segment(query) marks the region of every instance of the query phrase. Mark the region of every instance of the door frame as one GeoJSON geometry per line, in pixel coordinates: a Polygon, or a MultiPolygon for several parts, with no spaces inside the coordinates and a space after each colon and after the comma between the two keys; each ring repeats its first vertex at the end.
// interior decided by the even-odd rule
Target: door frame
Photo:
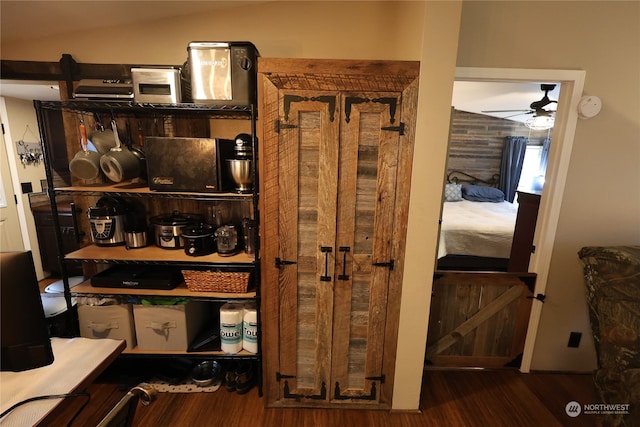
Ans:
{"type": "MultiPolygon", "coordinates": [[[[580,70],[524,69],[456,67],[455,80],[467,81],[516,82],[538,81],[549,82],[556,82],[561,84],[555,123],[552,134],[553,145],[551,144],[544,188],[543,189],[533,243],[536,249],[530,260],[529,271],[537,274],[534,295],[545,294],[559,216],[578,117],[578,104],[582,96],[586,71],[580,70]]],[[[543,306],[541,301],[534,299],[530,315],[520,371],[529,373],[533,355],[534,347],[543,306]]]]}

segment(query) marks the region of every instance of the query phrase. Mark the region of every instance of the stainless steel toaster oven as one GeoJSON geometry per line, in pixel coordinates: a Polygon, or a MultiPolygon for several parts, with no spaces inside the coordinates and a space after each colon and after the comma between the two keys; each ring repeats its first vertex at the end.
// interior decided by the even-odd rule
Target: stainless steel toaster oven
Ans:
{"type": "Polygon", "coordinates": [[[131,68],[134,93],[134,101],[138,103],[182,103],[180,69],[171,67],[145,68],[137,68],[131,68]]]}

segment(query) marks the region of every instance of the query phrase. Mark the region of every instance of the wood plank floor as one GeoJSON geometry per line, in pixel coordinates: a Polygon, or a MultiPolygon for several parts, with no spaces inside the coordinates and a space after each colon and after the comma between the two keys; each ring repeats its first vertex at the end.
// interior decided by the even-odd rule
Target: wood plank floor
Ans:
{"type": "MultiPolygon", "coordinates": [[[[584,414],[572,419],[565,414],[565,407],[568,402],[596,403],[591,375],[538,373],[525,374],[506,369],[502,370],[425,370],[419,413],[353,410],[313,409],[280,409],[264,408],[264,402],[255,388],[245,395],[227,392],[223,387],[213,393],[190,393],[184,394],[160,393],[157,400],[148,406],[138,405],[134,427],[212,426],[239,427],[249,426],[306,427],[331,426],[350,427],[371,426],[376,427],[465,426],[518,427],[589,426],[601,426],[601,421],[597,416],[584,414]]],[[[118,380],[108,371],[90,387],[91,401],[74,422],[73,426],[94,426],[126,392],[126,387],[119,388],[118,380]]],[[[65,408],[52,425],[63,427],[78,409],[81,402],[66,402],[65,408]]]]}

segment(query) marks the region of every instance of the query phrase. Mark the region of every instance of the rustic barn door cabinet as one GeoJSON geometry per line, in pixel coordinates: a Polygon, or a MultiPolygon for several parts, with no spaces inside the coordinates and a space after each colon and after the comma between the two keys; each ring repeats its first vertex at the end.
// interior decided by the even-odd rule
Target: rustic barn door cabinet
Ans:
{"type": "Polygon", "coordinates": [[[390,408],[393,381],[415,123],[419,64],[415,62],[261,59],[259,65],[260,105],[259,109],[262,186],[263,310],[263,340],[267,404],[274,406],[357,406],[390,408]]]}

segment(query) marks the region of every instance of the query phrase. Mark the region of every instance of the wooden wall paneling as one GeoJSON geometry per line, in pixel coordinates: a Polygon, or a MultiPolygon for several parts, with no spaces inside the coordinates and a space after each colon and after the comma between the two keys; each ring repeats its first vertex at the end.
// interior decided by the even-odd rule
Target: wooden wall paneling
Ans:
{"type": "Polygon", "coordinates": [[[547,131],[532,131],[520,122],[457,110],[452,110],[452,117],[449,144],[449,151],[447,167],[447,174],[452,170],[459,170],[472,175],[478,178],[488,180],[494,175],[499,175],[504,138],[508,136],[519,136],[530,137],[529,145],[542,145],[543,141],[547,136],[547,131]]]}

